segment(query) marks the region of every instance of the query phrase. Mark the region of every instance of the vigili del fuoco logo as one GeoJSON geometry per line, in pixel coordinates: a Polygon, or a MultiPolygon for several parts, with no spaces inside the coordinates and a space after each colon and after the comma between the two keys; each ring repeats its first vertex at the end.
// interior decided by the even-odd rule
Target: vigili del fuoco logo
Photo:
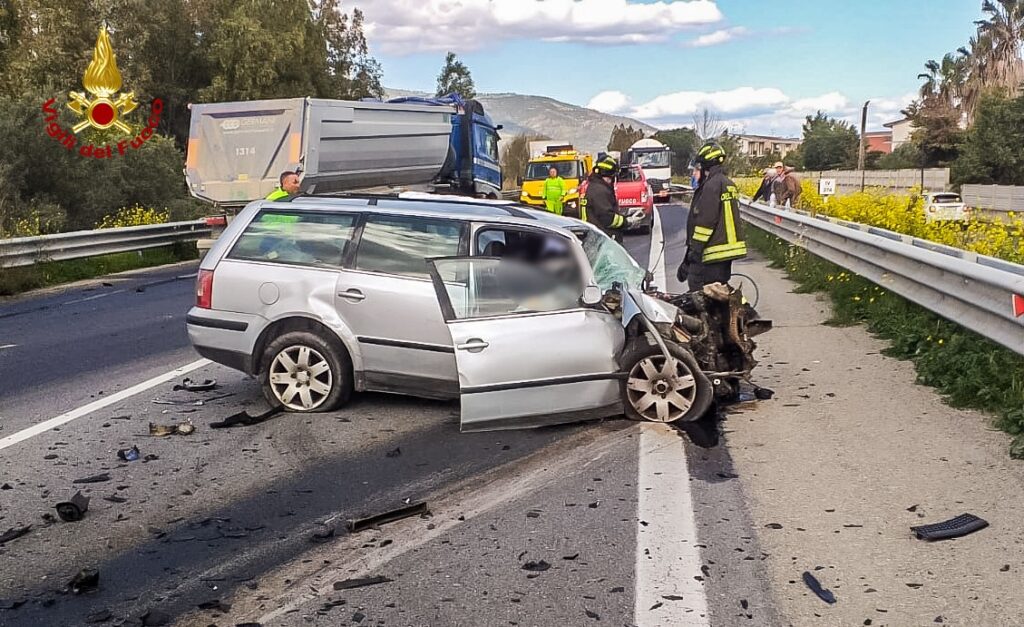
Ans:
{"type": "Polygon", "coordinates": [[[42,107],[47,125],[45,129],[48,134],[70,151],[79,146],[79,133],[91,129],[118,132],[127,136],[113,144],[96,145],[90,142],[81,146],[77,149],[81,156],[102,159],[123,156],[129,148],[138,149],[151,137],[159,123],[163,105],[162,99],[156,98],[152,101],[149,117],[145,121],[145,126],[136,134],[132,126],[124,120],[138,108],[134,92],[121,92],[122,78],[116,63],[116,59],[106,26],[101,26],[93,52],[93,57],[84,74],[83,83],[86,93],[71,91],[67,107],[82,119],[69,130],[59,124],[55,98],[48,99],[42,107]]]}

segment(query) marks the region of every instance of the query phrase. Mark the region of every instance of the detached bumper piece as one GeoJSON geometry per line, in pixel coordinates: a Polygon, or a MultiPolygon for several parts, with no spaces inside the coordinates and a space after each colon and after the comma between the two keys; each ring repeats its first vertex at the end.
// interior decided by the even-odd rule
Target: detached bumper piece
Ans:
{"type": "Polygon", "coordinates": [[[965,513],[949,520],[933,524],[911,527],[917,538],[922,540],[933,541],[961,537],[990,526],[988,522],[974,515],[965,513]]]}

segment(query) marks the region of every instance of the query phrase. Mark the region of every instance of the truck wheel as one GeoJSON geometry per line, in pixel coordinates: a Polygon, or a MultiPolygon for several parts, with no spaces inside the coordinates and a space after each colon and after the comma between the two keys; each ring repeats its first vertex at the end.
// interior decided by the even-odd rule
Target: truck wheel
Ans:
{"type": "Polygon", "coordinates": [[[713,390],[710,382],[700,369],[692,354],[677,344],[666,343],[672,359],[666,360],[658,345],[649,343],[646,339],[638,342],[626,352],[622,360],[623,370],[629,374],[621,384],[622,395],[626,416],[633,420],[669,423],[678,421],[689,422],[698,420],[706,413],[713,399],[713,390]]]}
{"type": "Polygon", "coordinates": [[[265,398],[274,407],[283,407],[286,411],[307,413],[331,411],[348,402],[352,392],[352,367],[347,353],[314,333],[303,331],[292,331],[279,336],[269,344],[262,355],[259,378],[265,398]]]}

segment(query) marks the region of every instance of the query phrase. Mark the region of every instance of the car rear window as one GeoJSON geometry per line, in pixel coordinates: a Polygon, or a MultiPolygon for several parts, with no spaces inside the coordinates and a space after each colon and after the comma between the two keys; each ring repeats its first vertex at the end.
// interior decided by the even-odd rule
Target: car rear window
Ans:
{"type": "Polygon", "coordinates": [[[402,216],[369,216],[363,230],[357,251],[355,268],[359,270],[422,278],[429,278],[429,272],[426,259],[430,258],[455,256],[460,253],[464,224],[454,221],[402,216]]]}
{"type": "Polygon", "coordinates": [[[933,202],[938,203],[958,203],[962,202],[960,196],[956,194],[936,194],[933,198],[933,202]]]}
{"type": "Polygon", "coordinates": [[[230,259],[318,266],[340,266],[346,248],[351,241],[357,214],[298,213],[294,212],[264,211],[259,214],[246,228],[228,255],[230,259]]]}

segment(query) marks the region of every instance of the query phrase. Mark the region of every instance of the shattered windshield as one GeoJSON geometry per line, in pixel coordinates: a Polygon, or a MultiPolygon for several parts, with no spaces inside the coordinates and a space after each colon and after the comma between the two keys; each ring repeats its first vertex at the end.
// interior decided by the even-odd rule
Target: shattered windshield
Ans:
{"type": "Polygon", "coordinates": [[[659,151],[661,152],[638,153],[636,156],[636,164],[645,168],[656,168],[669,167],[671,163],[671,154],[667,151],[659,151]]]}
{"type": "Polygon", "coordinates": [[[646,275],[646,270],[638,265],[624,248],[613,240],[596,229],[589,228],[574,231],[580,238],[585,252],[593,270],[595,281],[602,291],[606,291],[612,288],[614,283],[621,283],[627,287],[639,289],[646,275]]]}

